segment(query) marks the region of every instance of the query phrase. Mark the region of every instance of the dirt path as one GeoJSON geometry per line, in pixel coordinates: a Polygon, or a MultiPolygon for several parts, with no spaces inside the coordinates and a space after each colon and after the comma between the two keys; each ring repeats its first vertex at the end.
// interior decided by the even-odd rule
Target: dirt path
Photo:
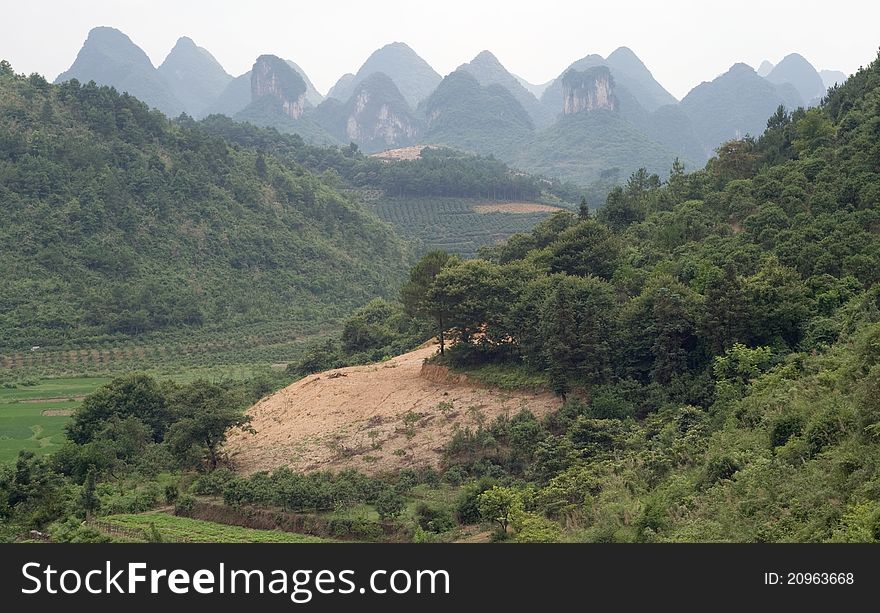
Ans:
{"type": "Polygon", "coordinates": [[[524,407],[541,416],[559,407],[560,401],[550,393],[513,392],[487,388],[471,383],[461,376],[447,377],[444,369],[437,367],[422,368],[424,359],[436,353],[436,346],[428,346],[394,358],[382,364],[344,368],[309,376],[262,400],[249,409],[256,435],[234,432],[224,448],[237,470],[248,473],[284,466],[303,471],[354,468],[369,473],[426,465],[439,466],[442,450],[456,427],[476,427],[480,421],[487,424],[502,413],[514,414],[524,407]]]}

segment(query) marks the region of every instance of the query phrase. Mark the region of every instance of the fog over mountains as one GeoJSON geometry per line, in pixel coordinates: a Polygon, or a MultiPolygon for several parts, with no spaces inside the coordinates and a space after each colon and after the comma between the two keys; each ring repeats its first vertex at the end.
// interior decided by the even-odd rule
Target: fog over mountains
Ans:
{"type": "Polygon", "coordinates": [[[641,166],[652,172],[665,173],[676,156],[692,168],[705,162],[719,144],[731,138],[760,134],[778,105],[791,109],[818,104],[828,88],[846,79],[843,73],[830,70],[817,71],[803,56],[793,52],[775,64],[765,60],[757,70],[740,62],[711,81],[700,84],[679,101],[654,78],[648,66],[630,49],[622,46],[606,57],[590,54],[572,62],[549,83],[534,85],[508,71],[488,49],[443,77],[405,43],[393,42],[373,52],[356,71],[341,76],[325,97],[317,91],[306,73],[291,59],[266,54],[256,59],[252,70],[238,76],[229,75],[211,54],[187,37],[180,38],[158,69],[128,35],[109,27],[93,28],[70,68],[56,78],[56,83],[72,79],[114,86],[172,117],[184,113],[198,119],[214,113],[300,135],[309,142],[346,145],[352,142],[369,152],[420,144],[442,145],[482,154],[492,154],[527,171],[549,174],[584,184],[596,181],[617,182],[641,166]]]}

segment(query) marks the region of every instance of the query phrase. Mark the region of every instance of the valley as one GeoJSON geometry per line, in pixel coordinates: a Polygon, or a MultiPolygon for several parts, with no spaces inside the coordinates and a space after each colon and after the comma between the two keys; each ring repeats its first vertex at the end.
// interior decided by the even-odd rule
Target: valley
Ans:
{"type": "Polygon", "coordinates": [[[815,68],[799,53],[754,68],[740,61],[677,100],[628,46],[577,58],[541,87],[517,78],[488,49],[443,75],[401,41],[380,47],[323,95],[297,62],[263,52],[236,78],[190,37],[181,37],[158,67],[125,33],[113,27],[93,28],[70,68],[53,81],[0,64],[0,540],[70,542],[606,542],[880,542],[880,147],[880,57],[851,75],[815,68]]]}

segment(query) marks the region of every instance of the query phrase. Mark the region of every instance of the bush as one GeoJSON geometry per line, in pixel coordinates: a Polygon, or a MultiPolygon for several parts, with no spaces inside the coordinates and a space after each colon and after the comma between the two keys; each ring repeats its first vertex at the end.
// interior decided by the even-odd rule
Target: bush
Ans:
{"type": "Polygon", "coordinates": [[[393,519],[399,516],[405,508],[405,498],[391,488],[388,488],[378,495],[375,504],[376,511],[379,515],[380,519],[385,520],[393,519]]]}
{"type": "Polygon", "coordinates": [[[197,495],[222,495],[228,483],[236,478],[234,474],[229,470],[225,468],[220,468],[211,472],[199,475],[193,482],[189,489],[191,493],[197,495]]]}
{"type": "Polygon", "coordinates": [[[180,516],[190,516],[196,504],[196,500],[193,496],[184,495],[178,499],[175,505],[174,514],[180,516]]]}
{"type": "Polygon", "coordinates": [[[711,457],[707,462],[704,474],[704,482],[708,487],[722,480],[730,479],[740,468],[739,463],[734,459],[728,456],[711,457]]]}
{"type": "Polygon", "coordinates": [[[179,496],[179,490],[177,484],[170,484],[165,487],[164,494],[164,499],[167,504],[172,505],[176,502],[179,496]]]}
{"type": "Polygon", "coordinates": [[[457,486],[462,484],[467,477],[467,471],[462,467],[458,465],[454,465],[446,470],[443,475],[443,480],[450,485],[457,486]]]}
{"type": "Polygon", "coordinates": [[[456,506],[456,519],[461,524],[475,524],[481,522],[481,515],[479,510],[478,501],[480,494],[489,489],[496,483],[492,480],[488,479],[480,479],[480,480],[466,487],[459,496],[456,506]]]}
{"type": "Polygon", "coordinates": [[[796,414],[787,414],[779,417],[772,424],[770,430],[770,437],[771,447],[775,449],[784,445],[794,436],[799,436],[803,429],[803,420],[801,416],[796,414]]]}
{"type": "Polygon", "coordinates": [[[69,543],[101,543],[112,542],[112,538],[96,529],[82,524],[78,518],[71,516],[62,521],[58,521],[49,526],[48,532],[52,540],[56,542],[69,543]]]}
{"type": "Polygon", "coordinates": [[[515,538],[516,542],[525,543],[548,543],[559,542],[562,536],[562,530],[560,525],[540,515],[533,513],[524,513],[522,517],[517,521],[515,538]]]}
{"type": "Polygon", "coordinates": [[[845,417],[839,408],[835,407],[823,411],[810,420],[805,429],[804,437],[807,443],[811,456],[815,456],[829,446],[839,441],[844,435],[846,428],[845,417]]]}
{"type": "Polygon", "coordinates": [[[426,531],[436,533],[442,533],[453,529],[456,525],[451,514],[448,510],[432,507],[425,503],[419,503],[416,509],[416,520],[420,528],[426,531]]]}

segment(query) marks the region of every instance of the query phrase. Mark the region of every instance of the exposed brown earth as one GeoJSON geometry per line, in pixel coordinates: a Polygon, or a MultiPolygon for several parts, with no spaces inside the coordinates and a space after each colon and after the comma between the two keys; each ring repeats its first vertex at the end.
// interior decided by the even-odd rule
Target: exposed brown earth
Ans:
{"type": "Polygon", "coordinates": [[[525,202],[498,202],[496,203],[479,204],[472,207],[474,212],[482,214],[497,212],[517,214],[538,213],[552,213],[561,210],[559,207],[535,203],[525,202]]]}
{"type": "Polygon", "coordinates": [[[443,449],[456,428],[475,427],[505,413],[512,415],[526,407],[539,417],[558,408],[560,400],[549,392],[509,391],[482,386],[461,375],[450,376],[444,367],[423,366],[424,360],[438,351],[435,344],[374,365],[350,367],[308,376],[261,400],[247,411],[257,432],[253,435],[234,431],[224,447],[234,468],[245,474],[287,466],[298,471],[357,469],[370,474],[424,465],[440,467],[443,449]]]}
{"type": "Polygon", "coordinates": [[[418,145],[417,146],[413,146],[383,151],[378,153],[372,154],[373,157],[383,160],[412,160],[419,159],[422,151],[426,146],[418,145]]]}

